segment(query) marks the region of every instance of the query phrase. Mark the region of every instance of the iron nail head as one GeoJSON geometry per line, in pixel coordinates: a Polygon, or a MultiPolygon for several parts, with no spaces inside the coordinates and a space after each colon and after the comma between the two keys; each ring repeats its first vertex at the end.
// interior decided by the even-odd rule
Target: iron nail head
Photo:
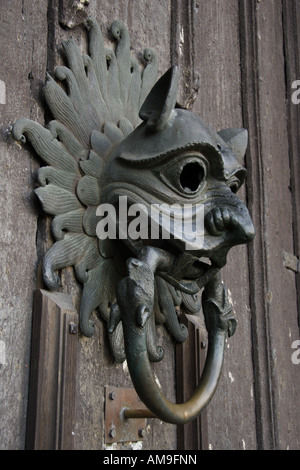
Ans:
{"type": "Polygon", "coordinates": [[[139,428],[138,434],[140,438],[144,438],[146,435],[146,430],[145,428],[141,428],[140,430],[139,428]]]}
{"type": "Polygon", "coordinates": [[[69,333],[72,334],[77,334],[78,332],[78,327],[76,323],[71,322],[69,325],[69,333]]]}
{"type": "Polygon", "coordinates": [[[111,428],[109,431],[109,437],[111,438],[115,438],[116,436],[116,432],[115,428],[111,428]]]}

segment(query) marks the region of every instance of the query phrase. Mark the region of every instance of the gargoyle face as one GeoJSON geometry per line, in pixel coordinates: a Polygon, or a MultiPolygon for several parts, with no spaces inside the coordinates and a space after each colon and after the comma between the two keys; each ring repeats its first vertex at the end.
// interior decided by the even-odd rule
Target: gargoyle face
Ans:
{"type": "Polygon", "coordinates": [[[246,172],[242,163],[247,144],[247,131],[243,129],[228,129],[217,133],[208,126],[196,115],[184,109],[174,108],[174,95],[176,76],[175,69],[170,69],[152,90],[141,110],[140,115],[145,121],[113,150],[103,175],[103,200],[116,206],[118,211],[119,196],[127,196],[129,206],[137,203],[146,209],[149,231],[142,241],[126,240],[136,253],[143,245],[157,246],[173,254],[175,259],[171,269],[167,272],[161,273],[163,277],[176,287],[189,293],[196,292],[207,283],[226,262],[226,255],[232,246],[249,242],[254,236],[254,228],[246,206],[235,194],[244,181],[246,172]],[[159,237],[153,238],[153,224],[159,225],[159,237]],[[159,100],[163,100],[161,89],[167,90],[164,104],[154,105],[159,100]],[[153,208],[161,208],[161,216],[157,218],[157,212],[153,208]],[[183,285],[182,279],[189,281],[183,285]]]}
{"type": "Polygon", "coordinates": [[[137,62],[130,59],[130,45],[128,32],[124,24],[118,21],[112,24],[112,35],[119,41],[115,52],[106,50],[99,26],[92,17],[88,21],[91,56],[80,56],[74,41],[66,41],[63,45],[69,67],[59,66],[56,70],[57,79],[68,82],[62,88],[48,75],[44,89],[44,95],[54,118],[47,129],[30,119],[19,119],[13,126],[14,139],[24,141],[26,136],[46,164],[37,171],[40,187],[35,190],[45,211],[53,216],[51,227],[55,242],[47,252],[43,261],[43,275],[46,286],[53,291],[60,287],[59,269],[74,265],[77,278],[83,285],[79,316],[81,332],[88,337],[94,334],[94,323],[89,317],[96,308],[107,325],[108,337],[115,360],[120,363],[126,360],[137,393],[155,417],[174,424],[184,424],[195,418],[207,405],[214,393],[221,373],[226,335],[231,336],[237,325],[219,271],[225,263],[228,251],[232,246],[250,241],[255,233],[247,209],[235,194],[244,181],[245,173],[242,163],[247,144],[247,132],[242,129],[229,129],[216,133],[197,116],[176,106],[178,71],[174,66],[154,85],[140,110],[139,116],[143,122],[134,130],[138,118],[136,110],[155,74],[156,64],[151,51],[144,51],[148,64],[142,75],[137,62]],[[181,305],[189,314],[198,314],[202,306],[208,337],[207,360],[197,388],[189,401],[184,404],[172,405],[162,394],[153,375],[150,362],[161,361],[164,350],[157,344],[156,323],[163,324],[176,342],[184,342],[188,336],[188,330],[178,317],[178,309],[181,305]],[[113,222],[112,240],[117,232],[119,240],[106,243],[107,233],[101,236],[104,218],[113,222]],[[105,207],[111,210],[112,218],[104,217],[105,207]],[[194,295],[204,286],[202,296],[194,295]]]}

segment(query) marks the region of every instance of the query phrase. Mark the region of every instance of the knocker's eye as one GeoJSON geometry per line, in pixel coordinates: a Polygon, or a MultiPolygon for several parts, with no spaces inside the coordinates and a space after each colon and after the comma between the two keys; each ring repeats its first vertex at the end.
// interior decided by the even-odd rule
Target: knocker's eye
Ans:
{"type": "Polygon", "coordinates": [[[199,192],[205,186],[207,171],[206,166],[206,162],[200,158],[193,156],[184,156],[186,157],[179,160],[175,159],[173,161],[160,171],[160,175],[165,182],[175,190],[186,196],[193,196],[199,192]]]}
{"type": "Polygon", "coordinates": [[[203,167],[197,162],[190,162],[185,165],[182,169],[180,176],[180,184],[184,191],[189,192],[194,192],[198,190],[202,183],[205,176],[205,172],[203,167]]]}

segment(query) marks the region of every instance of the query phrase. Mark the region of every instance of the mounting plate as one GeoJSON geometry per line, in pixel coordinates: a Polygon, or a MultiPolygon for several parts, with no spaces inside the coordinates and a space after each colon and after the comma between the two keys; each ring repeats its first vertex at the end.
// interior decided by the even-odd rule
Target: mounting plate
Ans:
{"type": "Polygon", "coordinates": [[[108,444],[120,442],[131,442],[144,440],[146,433],[146,419],[142,418],[126,419],[124,416],[125,409],[146,409],[144,405],[139,398],[134,389],[105,386],[105,443],[108,444]]]}

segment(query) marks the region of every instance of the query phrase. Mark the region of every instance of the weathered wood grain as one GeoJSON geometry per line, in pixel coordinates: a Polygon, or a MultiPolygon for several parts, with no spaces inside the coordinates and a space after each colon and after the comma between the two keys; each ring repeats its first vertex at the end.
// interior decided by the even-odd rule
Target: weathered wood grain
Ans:
{"type": "Polygon", "coordinates": [[[267,290],[267,282],[265,269],[266,265],[265,228],[265,212],[263,192],[264,184],[264,173],[262,169],[261,132],[259,106],[259,95],[258,42],[256,18],[256,5],[252,2],[245,1],[240,3],[241,53],[243,113],[244,126],[248,129],[250,137],[247,155],[247,167],[248,171],[247,186],[248,205],[256,228],[256,236],[254,241],[248,249],[249,257],[250,298],[252,339],[253,350],[252,355],[254,375],[254,391],[256,416],[257,448],[268,448],[272,447],[274,432],[270,391],[268,376],[269,365],[268,341],[269,335],[267,321],[265,313],[265,294],[267,290]]]}
{"type": "MultiPolygon", "coordinates": [[[[207,410],[208,434],[208,446],[213,449],[252,449],[256,447],[255,416],[253,389],[253,374],[251,356],[251,314],[249,302],[249,288],[247,246],[233,247],[228,256],[228,264],[221,274],[233,303],[233,309],[238,322],[237,330],[234,336],[227,341],[222,376],[216,394],[207,410]]],[[[231,0],[225,3],[221,1],[205,2],[192,2],[193,6],[193,60],[194,76],[198,73],[200,81],[199,91],[192,110],[200,115],[213,127],[217,130],[230,127],[243,127],[241,88],[239,2],[231,0]]],[[[240,190],[240,197],[246,201],[245,190],[240,190]]]]}
{"type": "Polygon", "coordinates": [[[27,420],[26,450],[74,450],[75,398],[77,367],[78,321],[78,315],[73,305],[70,295],[61,293],[51,293],[42,289],[35,291],[33,314],[32,341],[29,393],[27,420]]]}
{"type": "Polygon", "coordinates": [[[269,350],[270,360],[269,381],[272,399],[273,419],[275,433],[273,445],[278,449],[299,448],[299,397],[297,389],[300,382],[300,369],[291,364],[291,345],[293,340],[299,337],[297,318],[297,296],[295,280],[295,273],[285,268],[283,261],[283,250],[293,253],[293,205],[290,186],[291,171],[290,166],[286,108],[285,59],[283,45],[282,3],[270,0],[259,5],[257,11],[258,50],[260,119],[261,129],[261,147],[264,178],[265,227],[267,291],[265,295],[266,302],[265,309],[269,331],[269,350]]]}
{"type": "MultiPolygon", "coordinates": [[[[289,143],[289,154],[291,174],[291,191],[293,214],[294,254],[299,260],[300,252],[300,208],[299,204],[300,196],[300,161],[299,157],[300,151],[300,135],[299,131],[300,125],[300,106],[294,103],[292,99],[293,95],[296,90],[293,87],[294,82],[300,79],[300,4],[295,0],[289,2],[282,2],[283,12],[284,53],[285,59],[286,89],[287,107],[287,127],[289,143]]],[[[300,328],[300,278],[296,275],[296,279],[298,298],[298,323],[300,328]]]]}
{"type": "MultiPolygon", "coordinates": [[[[48,222],[41,212],[33,193],[33,175],[40,163],[29,145],[22,146],[10,140],[9,125],[19,117],[28,117],[43,124],[50,118],[40,95],[46,69],[52,74],[55,66],[64,63],[60,48],[61,41],[73,36],[83,52],[87,49],[86,32],[81,22],[87,14],[93,14],[100,23],[107,45],[111,45],[108,29],[113,20],[120,19],[129,25],[132,53],[139,56],[145,47],[155,48],[159,61],[159,75],[167,70],[171,63],[179,65],[181,74],[179,102],[198,114],[215,129],[245,126],[249,131],[249,143],[246,159],[248,177],[245,189],[240,192],[251,212],[258,234],[249,247],[236,247],[231,252],[223,276],[231,297],[238,324],[237,332],[227,343],[223,373],[217,393],[201,420],[182,431],[177,442],[176,427],[150,419],[143,449],[175,449],[181,447],[223,449],[300,449],[300,399],[299,394],[300,366],[291,363],[292,343],[299,338],[300,275],[284,267],[283,253],[300,256],[299,195],[300,105],[291,104],[291,81],[300,80],[300,0],[294,0],[212,0],[208,2],[204,0],[92,0],[77,14],[65,10],[73,3],[68,0],[3,0],[0,35],[2,65],[0,75],[1,143],[1,231],[0,235],[1,267],[0,342],[6,353],[0,357],[0,449],[24,449],[26,421],[33,289],[44,286],[37,266],[51,242],[48,222]],[[62,19],[66,13],[73,18],[62,19]]],[[[104,385],[131,387],[131,382],[126,364],[113,364],[103,323],[95,316],[96,332],[92,339],[78,338],[78,364],[76,381],[74,443],[76,449],[104,449],[104,385]]],[[[166,395],[175,402],[176,372],[178,396],[184,399],[194,387],[193,370],[197,376],[199,344],[195,341],[193,326],[191,341],[182,347],[175,365],[174,345],[163,328],[159,328],[159,342],[165,349],[165,359],[153,367],[166,395]]],[[[62,272],[62,291],[69,294],[78,310],[81,290],[70,268],[62,272]]]]}
{"type": "Polygon", "coordinates": [[[36,234],[38,210],[33,193],[33,175],[39,164],[27,145],[23,147],[10,139],[9,129],[12,122],[22,116],[44,122],[40,91],[46,68],[46,57],[44,51],[47,46],[47,1],[32,2],[28,0],[4,0],[1,4],[0,33],[1,55],[1,64],[0,79],[5,86],[0,105],[0,125],[1,129],[0,146],[1,171],[0,176],[0,248],[1,252],[0,273],[1,280],[0,297],[0,339],[5,345],[5,363],[0,363],[0,449],[24,449],[25,437],[31,328],[32,297],[35,286],[37,261],[36,242],[36,234]]]}

